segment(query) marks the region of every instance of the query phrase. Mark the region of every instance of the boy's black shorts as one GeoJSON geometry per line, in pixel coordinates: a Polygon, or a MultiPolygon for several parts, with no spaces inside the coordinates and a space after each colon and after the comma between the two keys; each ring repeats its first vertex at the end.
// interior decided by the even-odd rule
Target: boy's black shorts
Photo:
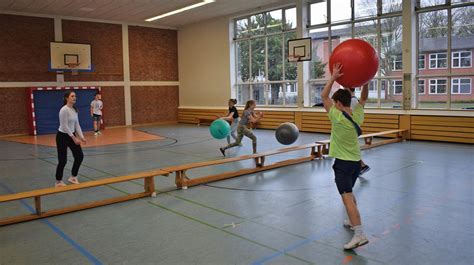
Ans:
{"type": "Polygon", "coordinates": [[[357,179],[360,174],[360,161],[349,161],[336,159],[333,165],[333,169],[335,174],[335,180],[338,190],[340,194],[348,193],[352,193],[352,189],[355,184],[357,179]]]}

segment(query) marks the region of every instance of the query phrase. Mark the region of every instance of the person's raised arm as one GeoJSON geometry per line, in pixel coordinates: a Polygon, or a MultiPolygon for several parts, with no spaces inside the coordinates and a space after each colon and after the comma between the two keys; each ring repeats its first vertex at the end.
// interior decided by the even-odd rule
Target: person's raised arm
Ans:
{"type": "Polygon", "coordinates": [[[333,68],[333,72],[330,78],[326,84],[322,92],[321,93],[321,97],[323,102],[324,108],[325,108],[328,113],[331,107],[332,107],[333,103],[329,96],[332,87],[336,79],[337,79],[343,75],[341,72],[342,66],[342,65],[338,63],[339,64],[335,64],[333,68]]]}
{"type": "Polygon", "coordinates": [[[361,96],[359,100],[359,104],[363,106],[365,106],[365,104],[368,98],[368,89],[369,83],[368,83],[364,85],[363,85],[361,93],[361,96]]]}

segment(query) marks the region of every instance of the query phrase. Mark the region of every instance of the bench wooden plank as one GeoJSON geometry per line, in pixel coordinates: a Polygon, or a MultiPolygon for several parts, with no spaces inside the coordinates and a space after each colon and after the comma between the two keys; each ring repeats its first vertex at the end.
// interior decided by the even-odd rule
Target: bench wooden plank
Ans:
{"type": "Polygon", "coordinates": [[[214,160],[198,162],[191,163],[177,166],[173,166],[162,168],[166,173],[196,168],[216,165],[252,159],[273,155],[294,151],[302,150],[318,146],[319,144],[315,143],[305,144],[307,145],[293,146],[259,153],[229,158],[226,158],[218,160],[214,160]]]}
{"type": "Polygon", "coordinates": [[[122,176],[90,181],[72,185],[68,185],[64,187],[53,188],[48,188],[29,191],[12,194],[4,195],[0,195],[0,202],[6,202],[16,200],[29,198],[39,196],[50,195],[64,192],[77,190],[105,185],[133,180],[162,175],[168,173],[162,170],[153,170],[151,171],[142,172],[130,175],[122,176]]]}

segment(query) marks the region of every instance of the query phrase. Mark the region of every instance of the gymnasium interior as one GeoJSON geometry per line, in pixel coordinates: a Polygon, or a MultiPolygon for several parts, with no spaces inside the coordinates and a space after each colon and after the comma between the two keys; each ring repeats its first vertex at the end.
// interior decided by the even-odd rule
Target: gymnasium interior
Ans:
{"type": "MultiPolygon", "coordinates": [[[[0,0],[0,264],[259,264],[474,264],[474,83],[474,0],[61,0],[0,0]],[[359,142],[362,161],[371,168],[358,177],[353,190],[368,243],[349,250],[343,248],[355,232],[342,224],[348,216],[336,185],[331,152],[333,127],[326,111],[325,85],[330,81],[337,48],[357,38],[369,46],[378,64],[366,61],[346,76],[360,77],[371,66],[374,73],[355,88],[354,97],[360,99],[367,95],[359,142]],[[79,185],[68,182],[76,155],[68,151],[63,187],[55,186],[58,161],[57,136],[64,94],[74,92],[78,120],[84,134],[83,159],[77,177],[79,185]],[[247,101],[254,100],[258,119],[243,126],[256,137],[256,153],[251,139],[244,136],[240,145],[221,151],[231,137],[233,119],[223,122],[229,114],[229,99],[234,99],[242,122],[247,101]],[[100,120],[94,125],[91,103],[98,93],[103,104],[100,120]],[[291,129],[284,136],[283,127],[291,129]]],[[[337,81],[329,87],[332,93],[345,87],[337,81]]],[[[359,55],[355,51],[344,59],[350,62],[359,55]]]]}

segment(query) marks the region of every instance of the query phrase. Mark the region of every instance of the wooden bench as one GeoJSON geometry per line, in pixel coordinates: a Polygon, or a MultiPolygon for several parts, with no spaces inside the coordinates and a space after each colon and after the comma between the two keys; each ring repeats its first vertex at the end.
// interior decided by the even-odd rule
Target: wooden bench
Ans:
{"type": "MultiPolygon", "coordinates": [[[[395,130],[391,130],[374,133],[366,134],[359,136],[359,139],[364,139],[365,144],[361,146],[362,151],[363,150],[378,146],[379,146],[391,143],[400,142],[406,139],[406,135],[409,131],[406,129],[397,129],[395,130]],[[375,143],[372,142],[374,137],[390,135],[390,134],[394,134],[398,135],[395,138],[379,141],[375,143]]],[[[329,138],[328,140],[323,140],[315,142],[322,145],[322,154],[327,155],[329,152],[330,142],[329,138]]]]}
{"type": "Polygon", "coordinates": [[[0,226],[38,219],[77,211],[111,204],[156,195],[153,177],[167,173],[162,170],[151,170],[134,174],[97,180],[90,181],[63,187],[53,188],[55,187],[4,195],[0,195],[0,203],[30,198],[34,198],[35,206],[35,213],[26,215],[11,217],[0,220],[0,226]],[[89,188],[129,181],[138,179],[144,179],[144,192],[124,196],[86,203],[48,211],[43,211],[41,205],[41,197],[43,196],[89,188]]]}
{"type": "Polygon", "coordinates": [[[162,169],[164,172],[175,173],[175,182],[177,187],[180,188],[186,189],[187,187],[220,180],[253,173],[271,169],[296,164],[313,160],[316,158],[322,158],[321,149],[323,145],[315,143],[311,143],[305,145],[295,146],[259,153],[224,159],[200,162],[168,167],[162,169]],[[212,166],[252,159],[255,161],[255,167],[242,169],[235,171],[226,172],[208,176],[194,178],[192,179],[188,178],[186,171],[191,169],[212,166]],[[276,162],[265,166],[265,158],[268,156],[284,153],[296,151],[305,149],[311,149],[309,156],[308,156],[276,162]]]}
{"type": "Polygon", "coordinates": [[[205,123],[209,124],[213,122],[215,120],[219,118],[220,117],[216,115],[213,115],[209,116],[198,116],[196,117],[197,123],[198,127],[199,126],[203,123],[205,123]]]}

